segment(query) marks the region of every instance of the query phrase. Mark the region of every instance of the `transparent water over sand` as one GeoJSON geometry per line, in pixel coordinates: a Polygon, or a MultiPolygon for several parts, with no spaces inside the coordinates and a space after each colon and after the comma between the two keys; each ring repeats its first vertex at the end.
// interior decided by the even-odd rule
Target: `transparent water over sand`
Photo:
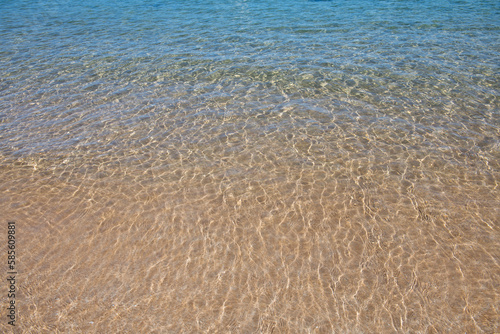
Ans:
{"type": "MultiPolygon", "coordinates": [[[[500,7],[496,1],[384,1],[193,1],[187,2],[130,0],[118,2],[85,1],[82,5],[61,1],[0,3],[0,219],[18,224],[18,333],[485,333],[500,331],[500,148],[499,55],[500,7]]],[[[12,331],[2,315],[1,331],[12,331]]],[[[5,288],[0,303],[8,305],[5,288]]],[[[0,239],[6,245],[6,227],[0,239]]]]}

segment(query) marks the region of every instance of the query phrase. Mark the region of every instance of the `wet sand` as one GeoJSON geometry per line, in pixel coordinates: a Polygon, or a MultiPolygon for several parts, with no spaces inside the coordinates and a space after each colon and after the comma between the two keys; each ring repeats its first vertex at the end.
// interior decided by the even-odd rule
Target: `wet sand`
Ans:
{"type": "MultiPolygon", "coordinates": [[[[160,160],[157,147],[127,166],[129,155],[118,153],[87,160],[85,155],[70,157],[36,157],[3,165],[1,172],[2,220],[16,220],[19,255],[18,296],[19,314],[16,332],[75,333],[164,333],[168,332],[315,333],[494,333],[499,327],[499,215],[498,160],[485,165],[478,155],[442,151],[440,156],[426,155],[413,146],[396,143],[406,139],[389,136],[373,141],[376,131],[366,130],[366,141],[339,129],[320,134],[323,142],[311,132],[274,131],[263,137],[241,130],[214,143],[172,148],[160,160]],[[395,151],[377,149],[385,142],[395,151]],[[356,144],[365,151],[347,150],[356,144]],[[483,168],[480,172],[469,167],[474,164],[483,168]],[[332,145],[329,136],[339,139],[332,145]]],[[[10,331],[3,320],[2,331],[10,331]]]]}

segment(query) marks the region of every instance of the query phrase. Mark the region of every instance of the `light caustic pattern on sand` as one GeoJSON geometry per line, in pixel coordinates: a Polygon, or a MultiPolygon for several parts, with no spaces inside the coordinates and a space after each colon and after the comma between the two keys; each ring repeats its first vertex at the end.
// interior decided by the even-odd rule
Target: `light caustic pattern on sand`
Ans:
{"type": "MultiPolygon", "coordinates": [[[[244,118],[210,115],[197,117],[196,121],[167,131],[168,141],[150,131],[161,133],[166,125],[153,119],[157,113],[151,112],[149,126],[135,131],[137,147],[112,148],[104,155],[93,149],[77,151],[62,157],[35,158],[3,167],[2,199],[8,217],[15,217],[24,240],[21,260],[24,276],[20,283],[22,311],[19,320],[23,328],[83,332],[127,331],[244,332],[308,331],[315,332],[442,332],[452,328],[489,333],[498,323],[498,167],[477,142],[476,151],[461,151],[445,145],[433,134],[410,130],[400,133],[385,123],[337,118],[313,120],[296,116],[290,111],[244,118]],[[175,141],[176,136],[193,140],[175,141]]],[[[101,137],[100,148],[116,139],[111,130],[101,137]]]]}
{"type": "MultiPolygon", "coordinates": [[[[500,128],[498,32],[498,2],[471,2],[327,1],[210,1],[182,3],[124,0],[117,4],[95,0],[71,5],[58,1],[44,7],[29,0],[0,4],[0,182],[0,222],[16,221],[18,333],[493,333],[500,328],[500,128]]],[[[11,330],[5,318],[0,320],[0,332],[11,330]]],[[[7,304],[7,295],[0,292],[0,305],[7,304]]],[[[7,233],[1,232],[0,243],[5,246],[7,233]]]]}

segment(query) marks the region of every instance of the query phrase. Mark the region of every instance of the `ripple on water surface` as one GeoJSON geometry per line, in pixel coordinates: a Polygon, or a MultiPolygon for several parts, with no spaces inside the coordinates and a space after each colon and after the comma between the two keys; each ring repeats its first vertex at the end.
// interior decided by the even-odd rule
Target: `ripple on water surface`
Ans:
{"type": "Polygon", "coordinates": [[[0,2],[0,199],[3,221],[16,221],[19,239],[18,326],[27,332],[207,332],[430,333],[453,332],[492,333],[499,329],[500,211],[499,4],[495,1],[272,1],[87,1],[77,4],[60,1],[37,1],[0,2]]]}

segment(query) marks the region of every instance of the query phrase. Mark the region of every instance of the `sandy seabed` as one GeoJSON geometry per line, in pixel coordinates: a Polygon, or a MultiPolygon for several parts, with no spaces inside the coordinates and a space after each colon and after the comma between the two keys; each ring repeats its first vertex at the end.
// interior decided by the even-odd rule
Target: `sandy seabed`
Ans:
{"type": "MultiPolygon", "coordinates": [[[[414,147],[391,143],[391,136],[370,142],[370,129],[365,140],[333,129],[338,139],[335,149],[305,133],[290,135],[276,131],[265,137],[252,137],[251,132],[236,132],[204,147],[170,149],[161,159],[150,152],[132,159],[126,155],[57,157],[40,155],[29,159],[6,159],[0,171],[1,243],[7,245],[7,221],[16,221],[17,277],[17,317],[15,330],[8,325],[4,306],[0,331],[20,333],[469,333],[493,333],[499,330],[500,268],[500,198],[498,161],[485,162],[471,152],[451,151],[423,153],[414,147]],[[355,148],[359,145],[371,148],[372,155],[355,148]],[[470,166],[482,166],[481,173],[470,166]]],[[[6,280],[0,302],[7,306],[6,280]]]]}

